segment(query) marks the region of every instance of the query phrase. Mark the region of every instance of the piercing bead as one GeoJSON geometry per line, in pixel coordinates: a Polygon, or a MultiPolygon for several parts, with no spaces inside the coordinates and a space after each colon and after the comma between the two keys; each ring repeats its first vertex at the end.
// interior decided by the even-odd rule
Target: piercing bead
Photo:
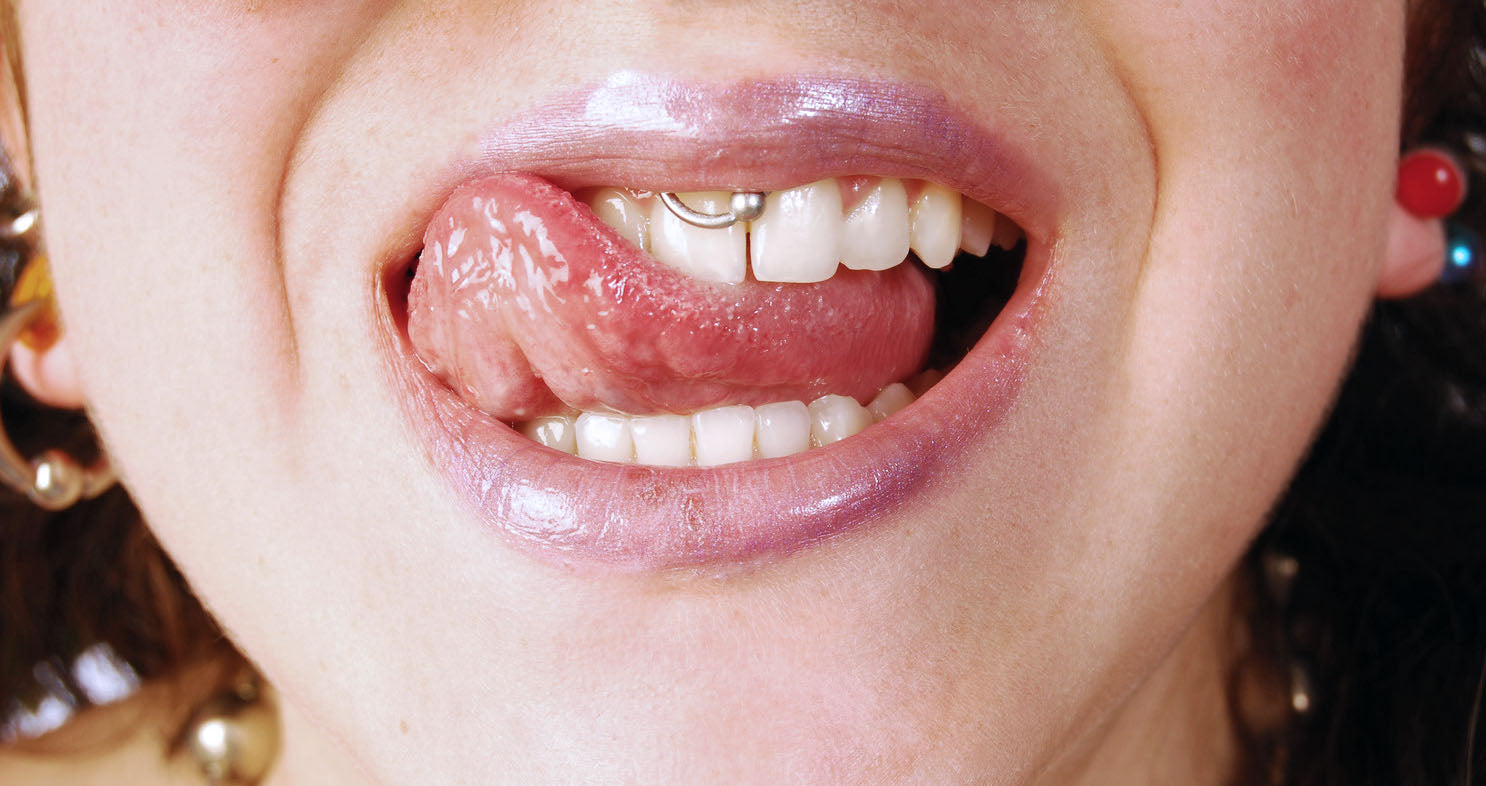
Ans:
{"type": "Polygon", "coordinates": [[[758,192],[734,192],[730,198],[730,212],[734,219],[741,221],[751,221],[757,219],[763,214],[765,205],[765,194],[758,192]]]}
{"type": "Polygon", "coordinates": [[[33,486],[28,495],[36,505],[48,510],[61,510],[70,507],[82,497],[85,484],[85,472],[68,454],[55,450],[48,450],[32,462],[34,473],[33,486]]]}
{"type": "Polygon", "coordinates": [[[1481,249],[1479,237],[1471,230],[1457,222],[1445,222],[1446,238],[1445,265],[1439,281],[1445,284],[1458,284],[1467,282],[1474,278],[1479,265],[1481,249]]]}
{"type": "Polygon", "coordinates": [[[1428,149],[1421,149],[1405,155],[1399,165],[1396,199],[1410,213],[1422,219],[1445,218],[1457,211],[1466,196],[1466,179],[1459,165],[1449,156],[1439,151],[1428,149]]]}

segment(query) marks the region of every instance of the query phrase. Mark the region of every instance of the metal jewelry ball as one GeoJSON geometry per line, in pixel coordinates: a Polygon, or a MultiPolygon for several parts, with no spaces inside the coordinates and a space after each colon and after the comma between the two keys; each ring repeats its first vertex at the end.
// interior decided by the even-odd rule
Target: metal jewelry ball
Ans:
{"type": "Polygon", "coordinates": [[[731,215],[738,221],[749,221],[757,219],[763,214],[765,205],[765,194],[758,192],[735,192],[731,195],[729,206],[731,215]]]}
{"type": "Polygon", "coordinates": [[[203,707],[188,734],[187,747],[210,784],[225,786],[248,786],[259,783],[266,775],[277,758],[280,742],[279,723],[274,709],[265,701],[244,701],[235,696],[225,696],[203,707]]]}
{"type": "Polygon", "coordinates": [[[84,471],[69,455],[57,450],[48,450],[32,462],[34,474],[33,487],[28,494],[35,504],[49,510],[62,510],[77,502],[83,493],[85,481],[84,471]]]}
{"type": "Polygon", "coordinates": [[[1447,221],[1445,225],[1446,233],[1446,245],[1445,264],[1440,280],[1446,284],[1461,284],[1470,282],[1477,276],[1480,265],[1481,247],[1480,238],[1466,226],[1453,221],[1447,221]]]}

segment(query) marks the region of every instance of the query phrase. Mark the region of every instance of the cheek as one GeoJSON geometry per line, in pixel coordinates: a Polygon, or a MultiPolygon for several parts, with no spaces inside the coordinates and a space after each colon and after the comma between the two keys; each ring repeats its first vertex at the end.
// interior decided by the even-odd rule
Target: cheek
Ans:
{"type": "MultiPolygon", "coordinates": [[[[1152,138],[1159,181],[1155,218],[1132,309],[1134,329],[1126,362],[1135,444],[1184,468],[1175,485],[1194,468],[1224,481],[1206,500],[1187,493],[1185,504],[1195,512],[1227,498],[1246,522],[1259,522],[1325,411],[1370,300],[1381,258],[1397,143],[1403,20],[1398,4],[1311,3],[1295,9],[1281,4],[1193,3],[1120,5],[1105,27],[1152,138]]],[[[1236,545],[1251,531],[1248,524],[1231,539],[1236,545]]]]}

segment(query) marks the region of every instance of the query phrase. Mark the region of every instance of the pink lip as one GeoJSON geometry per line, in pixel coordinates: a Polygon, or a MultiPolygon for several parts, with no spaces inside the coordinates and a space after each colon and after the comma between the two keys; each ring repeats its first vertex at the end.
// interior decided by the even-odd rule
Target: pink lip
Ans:
{"type": "Polygon", "coordinates": [[[1028,367],[1033,335],[1052,265],[1050,234],[1062,205],[1051,178],[1031,165],[1024,146],[979,127],[936,92],[894,84],[828,76],[723,84],[686,84],[624,72],[599,85],[528,112],[486,137],[478,157],[460,166],[448,183],[501,171],[532,172],[568,188],[605,184],[680,190],[723,187],[768,190],[837,175],[866,174],[925,178],[948,185],[1011,216],[1028,232],[1029,248],[1020,288],[981,340],[952,373],[909,408],[855,437],[795,456],[706,469],[674,469],[590,462],[542,447],[466,403],[422,366],[395,320],[389,320],[389,363],[409,415],[437,467],[480,520],[538,558],[599,568],[646,571],[748,562],[792,552],[810,544],[882,521],[953,478],[969,450],[992,439],[1017,398],[1028,367]]]}

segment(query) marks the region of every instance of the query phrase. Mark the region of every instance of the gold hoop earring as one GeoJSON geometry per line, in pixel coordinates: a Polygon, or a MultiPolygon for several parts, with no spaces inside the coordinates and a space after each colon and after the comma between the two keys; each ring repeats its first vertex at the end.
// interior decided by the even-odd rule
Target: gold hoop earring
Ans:
{"type": "MultiPolygon", "coordinates": [[[[16,288],[6,300],[11,304],[0,317],[0,348],[8,358],[15,343],[20,340],[35,349],[42,349],[56,337],[57,325],[45,259],[36,250],[36,236],[39,220],[38,210],[25,199],[6,199],[22,206],[0,224],[0,240],[15,250],[22,266],[16,288]]],[[[87,468],[61,450],[49,449],[30,461],[21,455],[7,435],[0,417],[0,482],[25,495],[37,506],[53,511],[66,509],[80,500],[94,498],[117,482],[112,465],[100,448],[99,457],[87,468]]]]}

